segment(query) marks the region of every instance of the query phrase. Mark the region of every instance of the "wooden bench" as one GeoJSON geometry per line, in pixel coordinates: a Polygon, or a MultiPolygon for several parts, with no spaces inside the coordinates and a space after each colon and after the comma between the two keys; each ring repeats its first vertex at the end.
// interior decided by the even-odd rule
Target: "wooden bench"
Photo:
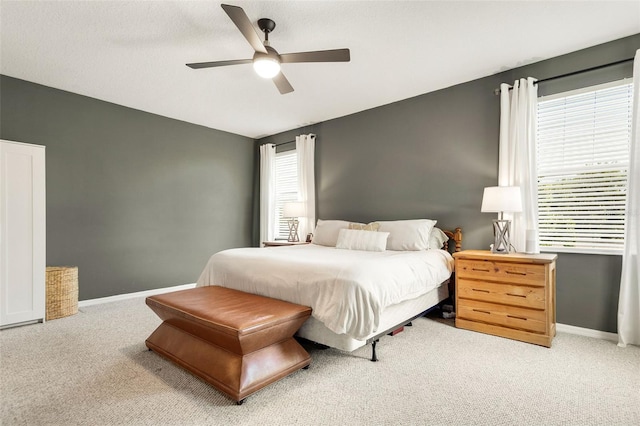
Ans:
{"type": "Polygon", "coordinates": [[[147,347],[186,369],[228,395],[240,404],[249,395],[299,369],[308,367],[311,361],[310,356],[292,336],[311,314],[311,308],[218,286],[208,286],[147,297],[146,304],[164,321],[146,340],[147,347]]]}

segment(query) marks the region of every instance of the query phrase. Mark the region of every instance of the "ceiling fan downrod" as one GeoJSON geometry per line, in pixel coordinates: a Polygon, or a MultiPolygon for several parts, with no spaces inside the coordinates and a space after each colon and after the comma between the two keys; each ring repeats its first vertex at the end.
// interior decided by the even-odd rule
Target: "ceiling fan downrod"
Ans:
{"type": "Polygon", "coordinates": [[[258,20],[258,26],[265,36],[265,38],[264,43],[263,41],[264,46],[270,46],[269,39],[269,33],[273,31],[274,30],[276,25],[274,21],[268,18],[262,18],[258,20]]]}

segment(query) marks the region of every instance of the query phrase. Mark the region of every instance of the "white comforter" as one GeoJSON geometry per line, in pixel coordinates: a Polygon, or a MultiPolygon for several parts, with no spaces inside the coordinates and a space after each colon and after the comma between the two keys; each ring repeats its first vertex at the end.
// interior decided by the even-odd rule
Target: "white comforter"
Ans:
{"type": "Polygon", "coordinates": [[[309,306],[313,309],[312,315],[336,334],[345,334],[360,340],[377,331],[380,315],[384,308],[429,292],[450,277],[453,267],[453,258],[444,250],[374,252],[339,249],[309,244],[305,245],[265,248],[246,248],[226,250],[213,255],[198,279],[197,286],[217,285],[309,306]]]}

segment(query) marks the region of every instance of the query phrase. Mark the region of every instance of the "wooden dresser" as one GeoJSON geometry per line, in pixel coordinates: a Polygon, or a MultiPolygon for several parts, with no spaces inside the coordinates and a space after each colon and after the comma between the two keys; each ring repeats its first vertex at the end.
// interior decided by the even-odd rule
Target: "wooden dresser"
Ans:
{"type": "Polygon", "coordinates": [[[467,250],[454,253],[456,282],[455,300],[456,304],[456,327],[490,334],[536,344],[549,347],[556,332],[555,292],[556,276],[556,254],[544,254],[530,255],[521,253],[497,254],[481,250],[467,250]]]}

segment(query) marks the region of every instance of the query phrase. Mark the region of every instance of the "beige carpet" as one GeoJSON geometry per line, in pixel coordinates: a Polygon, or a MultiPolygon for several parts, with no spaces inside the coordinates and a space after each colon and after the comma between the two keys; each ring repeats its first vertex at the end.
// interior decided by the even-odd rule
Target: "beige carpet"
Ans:
{"type": "Polygon", "coordinates": [[[379,348],[380,363],[369,362],[370,348],[364,348],[353,353],[309,348],[313,361],[310,369],[298,372],[256,393],[240,406],[203,382],[146,349],[144,340],[160,322],[141,298],[83,308],[76,316],[0,332],[1,425],[336,425],[351,424],[374,425],[640,425],[640,347],[619,348],[612,342],[559,333],[550,349],[453,328],[451,321],[422,318],[397,336],[382,338],[379,348]]]}

